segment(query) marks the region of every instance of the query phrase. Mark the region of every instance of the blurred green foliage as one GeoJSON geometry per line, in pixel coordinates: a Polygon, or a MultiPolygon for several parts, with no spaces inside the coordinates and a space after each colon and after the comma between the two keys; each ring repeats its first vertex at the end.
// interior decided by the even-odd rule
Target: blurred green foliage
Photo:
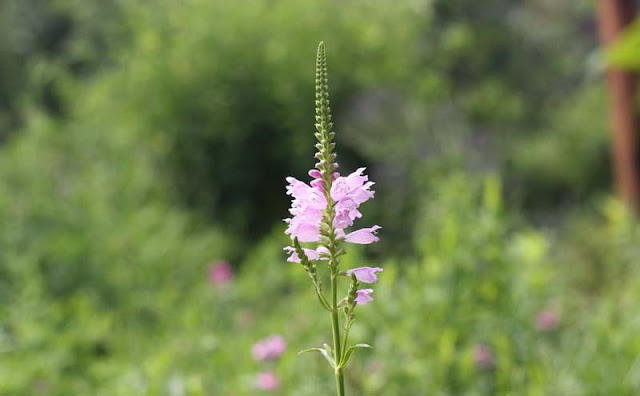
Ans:
{"type": "MultiPolygon", "coordinates": [[[[38,62],[38,52],[27,58],[40,67],[28,74],[55,86],[58,107],[82,94],[66,88],[69,79],[83,85],[87,77],[77,77],[78,63],[90,70],[108,70],[97,77],[121,85],[117,96],[126,111],[137,110],[139,128],[163,143],[160,162],[176,200],[249,241],[265,234],[286,208],[278,188],[285,176],[306,174],[313,139],[309,129],[313,103],[300,99],[311,95],[312,49],[319,38],[329,43],[335,119],[343,132],[337,136],[345,169],[366,164],[378,182],[381,199],[371,209],[396,236],[380,248],[404,251],[417,201],[424,167],[460,165],[471,168],[504,169],[518,203],[543,202],[549,196],[581,197],[603,186],[587,176],[603,167],[591,161],[591,151],[577,152],[575,165],[558,164],[551,178],[540,177],[550,158],[532,156],[523,164],[519,152],[527,149],[532,138],[540,145],[554,145],[556,133],[571,141],[570,131],[554,127],[565,122],[550,117],[558,106],[575,107],[573,97],[593,88],[583,61],[595,45],[593,31],[588,28],[590,8],[566,2],[555,4],[494,0],[481,4],[465,1],[415,1],[392,5],[382,1],[346,5],[334,2],[254,1],[247,5],[193,0],[181,3],[158,1],[153,6],[112,2],[97,3],[59,0],[46,7],[37,7],[43,15],[36,22],[66,18],[70,33],[59,39],[61,49],[50,62],[38,62]],[[544,22],[544,31],[529,27],[544,22]],[[539,132],[554,129],[554,136],[539,132]],[[576,186],[575,177],[586,179],[576,186]],[[548,22],[550,14],[558,23],[548,22]]],[[[588,134],[586,144],[598,149],[607,146],[603,140],[588,134]]],[[[109,128],[117,127],[122,117],[114,110],[109,128]]],[[[25,7],[22,3],[6,0],[6,5],[25,7]]],[[[567,157],[556,151],[551,161],[567,157]]],[[[556,199],[544,205],[557,205],[556,199]]]]}
{"type": "MultiPolygon", "coordinates": [[[[253,378],[265,367],[251,360],[251,344],[272,333],[282,333],[290,344],[287,353],[273,365],[284,395],[328,395],[333,388],[322,359],[294,352],[329,341],[327,324],[300,267],[284,262],[285,175],[302,177],[313,164],[313,68],[316,43],[326,41],[341,167],[344,173],[368,165],[377,196],[364,210],[367,219],[382,226],[382,242],[363,253],[355,248],[345,258],[345,266],[382,265],[385,269],[373,303],[362,308],[352,333],[356,341],[370,341],[376,349],[358,352],[347,380],[352,395],[633,394],[639,391],[637,324],[633,316],[638,287],[638,225],[620,204],[605,195],[610,183],[604,105],[591,5],[571,1],[439,0],[344,2],[254,0],[240,3],[204,0],[139,2],[59,0],[0,0],[0,299],[0,395],[235,395],[258,394],[253,378]],[[225,286],[213,286],[206,277],[210,261],[229,259],[238,272],[225,286]],[[538,329],[535,318],[542,311],[555,312],[560,322],[551,330],[538,329]],[[479,345],[491,353],[491,364],[482,367],[476,360],[479,345]]],[[[634,65],[634,32],[618,52],[625,65],[634,65]]]]}
{"type": "Polygon", "coordinates": [[[24,110],[34,103],[52,116],[65,116],[67,107],[61,84],[68,75],[80,79],[89,77],[109,63],[113,50],[112,44],[123,39],[125,30],[118,22],[120,15],[115,1],[88,2],[73,0],[1,0],[0,5],[0,141],[5,140],[9,134],[25,125],[27,116],[24,110]]]}

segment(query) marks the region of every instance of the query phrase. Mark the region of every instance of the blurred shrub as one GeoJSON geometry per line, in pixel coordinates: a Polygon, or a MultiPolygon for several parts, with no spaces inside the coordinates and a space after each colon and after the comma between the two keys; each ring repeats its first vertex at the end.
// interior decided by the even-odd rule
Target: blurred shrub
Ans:
{"type": "Polygon", "coordinates": [[[535,330],[534,320],[537,312],[546,308],[553,298],[550,269],[545,263],[547,244],[545,237],[530,230],[513,231],[503,210],[500,183],[496,177],[486,177],[483,187],[466,176],[459,174],[435,182],[437,186],[424,204],[416,244],[420,253],[417,265],[391,263],[385,266],[384,279],[379,288],[376,303],[367,313],[371,331],[375,334],[376,375],[365,375],[364,393],[373,395],[438,393],[443,394],[496,394],[542,392],[545,383],[541,349],[547,341],[535,330]],[[489,356],[476,356],[484,348],[489,356]]]}
{"type": "MultiPolygon", "coordinates": [[[[501,169],[517,135],[534,134],[549,123],[548,111],[567,100],[569,91],[581,95],[584,58],[595,42],[592,34],[558,22],[546,35],[528,27],[548,17],[540,10],[523,3],[492,1],[490,7],[464,2],[418,1],[391,5],[383,1],[360,3],[272,1],[256,0],[248,4],[194,0],[180,3],[159,1],[151,8],[133,3],[124,5],[122,21],[131,38],[115,52],[118,78],[111,82],[122,87],[107,100],[119,100],[136,113],[140,129],[149,132],[148,138],[159,141],[159,164],[167,174],[178,201],[250,241],[268,231],[287,212],[281,191],[285,175],[302,176],[307,172],[312,151],[313,48],[322,39],[328,47],[336,122],[343,172],[352,170],[356,163],[368,165],[383,198],[370,209],[384,218],[385,226],[399,236],[380,248],[403,252],[412,220],[424,166],[447,168],[453,155],[470,168],[501,169]]],[[[590,8],[562,2],[550,10],[559,20],[565,16],[582,22],[590,8]]],[[[526,181],[520,184],[525,194],[538,190],[526,181]]],[[[117,128],[120,116],[114,113],[108,128],[117,128]]],[[[541,159],[530,166],[545,166],[541,159]]],[[[527,175],[534,173],[527,167],[521,171],[527,175]]],[[[585,170],[579,177],[590,181],[585,170]]],[[[559,167],[556,173],[572,172],[559,167]]]]}
{"type": "MultiPolygon", "coordinates": [[[[584,197],[600,187],[605,161],[600,92],[580,65],[593,44],[592,32],[581,20],[590,7],[563,1],[538,7],[536,2],[413,1],[400,4],[272,1],[241,3],[194,0],[147,5],[119,2],[116,32],[126,32],[128,40],[105,43],[109,68],[86,80],[55,61],[36,63],[33,76],[52,76],[67,106],[63,118],[44,117],[29,101],[19,106],[26,127],[3,145],[0,157],[0,323],[0,394],[99,394],[242,395],[255,393],[254,376],[261,368],[250,360],[251,343],[272,333],[285,333],[291,349],[274,367],[283,382],[281,394],[312,395],[331,392],[330,374],[316,357],[296,357],[294,351],[327,342],[326,322],[299,267],[284,262],[282,224],[272,225],[285,215],[284,175],[302,176],[311,165],[313,50],[319,39],[327,42],[342,168],[346,173],[362,163],[371,166],[378,194],[368,217],[381,219],[384,242],[370,258],[353,249],[345,258],[345,266],[385,264],[375,303],[362,309],[353,337],[373,340],[376,349],[357,356],[348,387],[356,394],[566,394],[638,392],[636,321],[632,313],[638,276],[631,263],[638,261],[637,228],[616,203],[606,204],[599,216],[578,212],[557,240],[523,225],[503,201],[525,193],[524,202],[584,197]],[[218,290],[206,282],[206,263],[228,257],[241,269],[232,283],[218,290]],[[543,332],[535,328],[536,314],[552,308],[564,314],[556,330],[543,332]],[[509,172],[504,194],[499,176],[483,176],[506,165],[509,172]],[[478,345],[489,353],[488,364],[478,364],[478,345]],[[550,20],[547,15],[570,16],[571,23],[550,20]]],[[[104,14],[98,4],[70,0],[55,4],[80,19],[72,25],[86,33],[104,14]]],[[[71,41],[68,54],[71,59],[103,60],[90,41],[71,41]]],[[[22,62],[0,57],[19,80],[22,62]]]]}
{"type": "MultiPolygon", "coordinates": [[[[416,11],[423,2],[391,5],[384,1],[345,3],[334,2],[254,1],[250,3],[215,2],[194,0],[177,5],[173,2],[159,2],[153,10],[140,6],[128,7],[133,34],[131,49],[121,57],[127,86],[121,94],[137,112],[140,125],[166,146],[166,170],[172,178],[177,197],[188,206],[220,221],[233,232],[253,238],[261,235],[287,213],[283,197],[284,177],[292,174],[301,178],[312,167],[314,52],[319,40],[327,41],[333,102],[339,129],[341,110],[356,92],[369,88],[390,86],[395,89],[408,86],[416,72],[416,51],[420,13],[416,11]]],[[[341,162],[346,173],[354,158],[372,164],[377,158],[363,158],[365,153],[358,146],[341,143],[341,162]]]]}
{"type": "MultiPolygon", "coordinates": [[[[598,178],[591,175],[590,158],[580,157],[568,165],[559,150],[547,150],[554,158],[531,156],[525,162],[511,154],[533,139],[541,146],[552,146],[556,135],[543,132],[550,129],[564,136],[564,118],[552,109],[582,98],[586,57],[596,44],[590,7],[565,0],[548,4],[495,0],[487,2],[420,0],[391,5],[383,1],[346,3],[253,0],[249,3],[193,0],[183,2],[155,1],[153,7],[130,2],[60,0],[44,5],[34,0],[24,3],[5,0],[9,49],[29,48],[14,37],[29,37],[28,43],[39,42],[22,15],[31,15],[35,25],[45,26],[44,19],[64,20],[67,27],[53,50],[35,45],[27,58],[12,56],[3,59],[16,64],[6,74],[32,81],[7,90],[7,99],[20,91],[27,95],[24,102],[7,101],[21,116],[43,84],[48,87],[65,120],[91,88],[82,87],[93,78],[121,87],[106,93],[95,112],[111,112],[104,134],[121,127],[126,112],[135,111],[139,129],[157,144],[157,163],[170,185],[168,191],[188,208],[222,225],[248,242],[264,234],[287,212],[281,190],[285,175],[303,176],[309,168],[312,149],[313,50],[320,39],[328,43],[332,93],[343,172],[348,172],[358,165],[368,165],[380,197],[370,209],[395,236],[374,249],[406,253],[417,203],[414,198],[423,187],[425,166],[442,173],[452,162],[473,169],[502,169],[506,163],[512,174],[507,179],[513,197],[552,206],[577,190],[589,193],[598,178]],[[554,163],[552,187],[537,171],[554,163]],[[110,108],[109,101],[119,101],[123,106],[110,108]],[[39,13],[27,14],[20,10],[35,8],[39,13]],[[69,89],[69,79],[81,88],[69,89]]],[[[600,126],[589,115],[584,122],[600,126]]]]}
{"type": "Polygon", "coordinates": [[[216,230],[206,229],[193,216],[170,207],[153,164],[150,148],[133,144],[140,139],[133,123],[122,122],[119,129],[107,134],[100,131],[111,113],[95,112],[96,101],[101,102],[102,89],[113,89],[108,86],[95,87],[94,93],[86,95],[82,104],[74,107],[74,122],[62,124],[33,112],[29,116],[29,127],[5,146],[0,162],[0,218],[3,225],[0,235],[0,366],[0,394],[92,394],[103,386],[119,364],[126,364],[128,353],[134,355],[141,333],[152,340],[156,331],[170,327],[175,319],[173,307],[180,307],[206,272],[207,261],[226,256],[233,248],[232,241],[216,230]]]}
{"type": "MultiPolygon", "coordinates": [[[[87,393],[102,395],[157,394],[181,395],[256,394],[255,375],[263,368],[249,358],[252,343],[272,333],[284,333],[289,344],[287,352],[272,368],[282,381],[280,394],[315,395],[332,391],[331,375],[324,362],[311,355],[297,356],[295,351],[326,342],[331,331],[299,265],[284,262],[282,225],[253,247],[233,281],[219,289],[207,283],[205,263],[211,258],[225,257],[232,247],[215,231],[203,231],[191,217],[166,206],[162,185],[155,184],[153,156],[143,146],[128,151],[135,128],[110,135],[85,133],[98,127],[85,121],[66,131],[70,140],[60,139],[56,124],[34,117],[32,128],[11,144],[2,160],[2,215],[9,225],[2,232],[3,303],[0,307],[0,393],[57,395],[87,393]],[[10,200],[9,188],[29,191],[22,200],[10,200]],[[84,157],[79,165],[71,153],[84,157]],[[48,177],[25,177],[31,173],[48,177]]],[[[602,224],[592,219],[575,224],[586,236],[556,240],[521,225],[505,211],[500,180],[495,176],[479,177],[459,172],[431,180],[429,196],[421,195],[414,244],[418,255],[411,259],[388,258],[373,303],[362,308],[353,332],[354,342],[370,340],[376,349],[358,355],[349,374],[349,392],[368,395],[441,393],[477,395],[504,394],[583,394],[592,389],[599,393],[633,393],[638,387],[635,370],[637,325],[631,314],[638,277],[630,265],[637,257],[637,228],[617,203],[603,205],[602,224]],[[536,316],[545,309],[560,314],[557,326],[545,332],[537,328],[536,316]],[[579,276],[589,273],[604,280],[605,287],[596,299],[579,276]],[[585,257],[608,273],[593,273],[585,257]],[[477,347],[485,347],[489,357],[482,364],[477,347]]],[[[344,267],[380,264],[354,249],[344,258],[344,267]]],[[[93,98],[87,97],[83,112],[93,110],[93,98]]]]}
{"type": "Polygon", "coordinates": [[[66,99],[61,91],[60,82],[68,75],[83,79],[93,74],[110,61],[113,49],[111,45],[124,37],[124,32],[118,24],[119,9],[114,1],[91,2],[72,0],[0,0],[0,141],[4,141],[11,133],[15,133],[23,126],[29,106],[36,104],[53,116],[62,117],[66,116],[66,99]]]}
{"type": "Polygon", "coordinates": [[[594,298],[607,295],[622,285],[626,285],[626,281],[635,271],[635,265],[640,253],[638,242],[640,236],[637,222],[630,210],[623,203],[611,198],[600,198],[584,208],[576,209],[569,215],[568,219],[558,232],[559,239],[555,254],[558,265],[564,272],[561,277],[567,284],[569,290],[577,290],[582,294],[594,298]]]}
{"type": "Polygon", "coordinates": [[[588,86],[575,94],[574,99],[555,109],[549,111],[547,116],[552,120],[546,128],[535,134],[523,138],[513,144],[505,174],[512,186],[517,187],[510,194],[526,208],[533,209],[533,213],[539,216],[541,209],[556,208],[563,210],[571,205],[585,200],[591,195],[608,189],[611,183],[609,136],[607,129],[605,106],[606,97],[602,85],[588,86]]]}
{"type": "Polygon", "coordinates": [[[640,226],[623,203],[611,198],[597,200],[587,208],[577,210],[572,213],[565,227],[561,229],[553,254],[564,296],[567,323],[571,330],[562,337],[563,349],[557,353],[554,361],[558,375],[551,378],[550,386],[580,394],[633,394],[639,391],[637,360],[640,346],[637,341],[638,319],[631,313],[637,303],[637,294],[640,277],[637,264],[640,259],[640,226]]]}

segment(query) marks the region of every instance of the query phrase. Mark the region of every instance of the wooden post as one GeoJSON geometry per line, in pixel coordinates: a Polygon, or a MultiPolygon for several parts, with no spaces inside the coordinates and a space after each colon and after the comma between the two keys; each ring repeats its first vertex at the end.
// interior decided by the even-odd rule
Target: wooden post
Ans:
{"type": "MultiPolygon", "coordinates": [[[[635,105],[636,77],[633,73],[609,67],[606,74],[607,85],[609,94],[609,107],[610,129],[612,141],[613,167],[616,191],[619,197],[635,209],[638,209],[640,201],[640,173],[638,169],[638,121],[634,109],[635,105]]],[[[635,0],[599,0],[598,7],[598,17],[599,33],[601,45],[605,47],[614,42],[621,30],[633,20],[636,12],[635,0]]]]}

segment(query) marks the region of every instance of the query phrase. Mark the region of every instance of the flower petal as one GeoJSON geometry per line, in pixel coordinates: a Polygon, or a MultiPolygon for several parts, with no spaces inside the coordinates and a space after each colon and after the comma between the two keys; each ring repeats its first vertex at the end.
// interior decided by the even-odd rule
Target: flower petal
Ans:
{"type": "Polygon", "coordinates": [[[373,289],[359,289],[361,290],[357,290],[357,295],[355,299],[355,300],[358,305],[364,305],[371,301],[373,301],[373,299],[370,295],[373,291],[373,289]]]}
{"type": "Polygon", "coordinates": [[[352,243],[361,244],[370,244],[379,241],[379,238],[375,235],[377,231],[382,227],[376,225],[369,228],[365,228],[354,231],[348,234],[344,237],[345,241],[352,243]]]}
{"type": "Polygon", "coordinates": [[[378,282],[378,278],[376,273],[384,270],[378,267],[360,267],[345,271],[347,275],[354,274],[359,282],[368,283],[374,283],[378,282]]]}

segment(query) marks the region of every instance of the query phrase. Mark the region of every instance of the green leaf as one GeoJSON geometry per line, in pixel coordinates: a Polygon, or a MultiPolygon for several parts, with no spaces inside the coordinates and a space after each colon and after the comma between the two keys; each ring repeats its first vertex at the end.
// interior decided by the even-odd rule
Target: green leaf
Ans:
{"type": "MultiPolygon", "coordinates": [[[[309,352],[320,352],[326,359],[331,365],[334,369],[335,368],[335,364],[331,350],[327,350],[322,348],[311,348],[298,352],[298,354],[301,354],[309,352]]],[[[326,348],[326,343],[325,346],[326,348]]]]}
{"type": "Polygon", "coordinates": [[[373,347],[367,344],[361,343],[360,344],[356,344],[350,347],[349,348],[346,352],[340,364],[341,367],[344,367],[346,365],[354,351],[358,348],[370,348],[372,349],[373,347]]]}

